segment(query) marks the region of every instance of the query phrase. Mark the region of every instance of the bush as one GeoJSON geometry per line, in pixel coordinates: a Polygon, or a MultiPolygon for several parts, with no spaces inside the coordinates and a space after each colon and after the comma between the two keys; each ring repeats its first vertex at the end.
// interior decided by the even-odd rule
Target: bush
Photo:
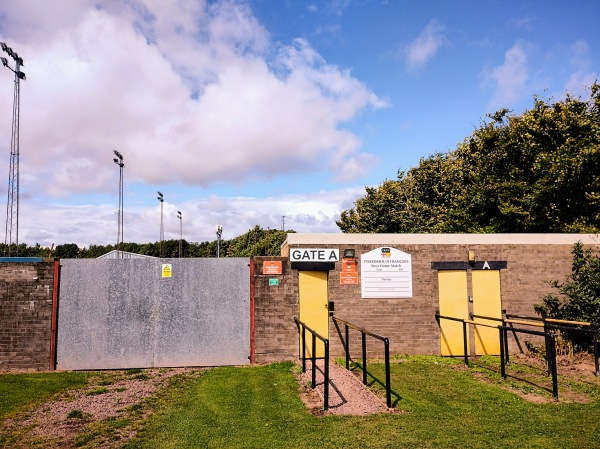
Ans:
{"type": "MultiPolygon", "coordinates": [[[[558,294],[552,293],[545,297],[542,304],[534,305],[536,312],[547,318],[596,323],[600,323],[600,257],[592,253],[591,248],[584,249],[582,242],[577,242],[572,251],[573,257],[572,272],[567,281],[561,284],[556,280],[552,281],[551,285],[558,290],[558,294]]],[[[587,349],[591,343],[591,335],[587,334],[563,332],[564,337],[573,342],[578,349],[587,349]]]]}

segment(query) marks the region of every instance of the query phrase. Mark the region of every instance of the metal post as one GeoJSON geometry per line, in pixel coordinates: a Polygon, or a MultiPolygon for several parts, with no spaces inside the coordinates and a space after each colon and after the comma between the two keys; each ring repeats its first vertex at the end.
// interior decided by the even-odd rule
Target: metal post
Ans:
{"type": "Polygon", "coordinates": [[[123,180],[123,169],[124,165],[123,161],[123,157],[117,150],[113,150],[114,155],[117,157],[112,160],[119,166],[119,171],[120,175],[119,180],[119,199],[118,222],[118,229],[116,251],[117,249],[117,257],[123,258],[123,253],[122,249],[123,241],[123,180]]]}
{"type": "Polygon", "coordinates": [[[220,256],[220,246],[222,233],[223,229],[222,225],[218,225],[216,226],[217,244],[217,258],[221,257],[220,256]]]}
{"type": "Polygon", "coordinates": [[[595,370],[595,376],[599,376],[600,375],[599,362],[599,351],[597,338],[598,332],[596,329],[593,333],[593,344],[594,350],[595,370]]]}
{"type": "Polygon", "coordinates": [[[302,373],[306,372],[306,330],[305,326],[301,323],[302,329],[302,373]]]}
{"type": "Polygon", "coordinates": [[[22,58],[3,42],[0,42],[0,48],[15,60],[15,70],[8,66],[8,58],[0,57],[3,65],[13,72],[15,76],[14,81],[13,114],[11,140],[11,147],[9,169],[9,176],[7,196],[7,208],[5,242],[5,255],[11,256],[11,247],[14,242],[15,246],[15,255],[18,256],[18,250],[19,242],[18,238],[19,220],[19,158],[20,154],[19,143],[20,115],[20,79],[25,80],[25,73],[21,71],[21,66],[24,65],[22,58]],[[13,229],[14,231],[14,241],[13,238],[13,229]]]}
{"type": "Polygon", "coordinates": [[[506,364],[510,363],[510,357],[508,343],[508,329],[505,328],[504,331],[504,335],[505,353],[506,364]]]}
{"type": "Polygon", "coordinates": [[[362,335],[362,347],[363,377],[363,384],[367,385],[367,367],[366,346],[366,335],[363,330],[362,335]]]}
{"type": "Polygon", "coordinates": [[[467,324],[463,319],[462,323],[463,327],[463,339],[464,359],[465,367],[469,367],[468,353],[467,334],[467,324]]]}
{"type": "Polygon", "coordinates": [[[346,350],[345,357],[346,369],[349,370],[349,364],[350,360],[349,351],[349,328],[347,324],[345,324],[345,352],[346,350]]]}
{"type": "Polygon", "coordinates": [[[163,258],[163,249],[164,231],[163,210],[163,205],[164,199],[163,194],[159,191],[157,191],[158,196],[157,199],[159,200],[161,209],[160,230],[159,256],[163,258]]]}
{"type": "Polygon", "coordinates": [[[311,353],[312,359],[312,388],[314,389],[316,385],[316,339],[315,335],[311,331],[312,339],[312,355],[311,353]]]}
{"type": "Polygon", "coordinates": [[[385,362],[386,380],[386,403],[388,408],[392,408],[391,393],[391,377],[390,368],[389,345],[389,339],[386,337],[384,340],[385,362]]]}
{"type": "Polygon", "coordinates": [[[180,222],[180,231],[179,250],[179,258],[182,258],[182,215],[181,211],[178,211],[177,214],[178,214],[177,217],[179,218],[180,222]]]}
{"type": "MultiPolygon", "coordinates": [[[[545,340],[545,347],[546,357],[548,368],[548,373],[550,376],[551,372],[551,360],[550,348],[548,342],[548,337],[546,337],[545,340]]],[[[550,333],[546,322],[544,322],[544,332],[546,333],[550,333]]]]}
{"type": "Polygon", "coordinates": [[[325,349],[324,370],[324,410],[328,410],[329,392],[329,341],[327,338],[324,342],[325,349]]]}
{"type": "Polygon", "coordinates": [[[556,402],[558,399],[558,384],[557,377],[556,354],[556,343],[554,335],[550,334],[548,338],[550,342],[550,351],[552,360],[551,365],[552,384],[553,392],[553,398],[556,402]]]}
{"type": "Polygon", "coordinates": [[[504,326],[500,326],[502,327],[499,327],[500,349],[501,374],[502,378],[506,379],[505,355],[505,350],[504,341],[505,337],[504,326]]]}

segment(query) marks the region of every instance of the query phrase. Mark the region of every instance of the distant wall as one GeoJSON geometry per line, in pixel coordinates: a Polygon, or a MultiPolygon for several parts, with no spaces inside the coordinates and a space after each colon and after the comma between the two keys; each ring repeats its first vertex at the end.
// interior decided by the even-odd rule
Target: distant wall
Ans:
{"type": "Polygon", "coordinates": [[[52,305],[54,289],[54,261],[49,259],[45,260],[37,262],[0,262],[0,369],[21,370],[48,370],[50,366],[52,305]]]}

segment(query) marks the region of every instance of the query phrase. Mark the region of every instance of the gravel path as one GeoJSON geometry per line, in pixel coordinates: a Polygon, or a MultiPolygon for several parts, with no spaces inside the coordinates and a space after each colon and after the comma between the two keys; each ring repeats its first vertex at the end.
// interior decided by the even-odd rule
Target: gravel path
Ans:
{"type": "MultiPolygon", "coordinates": [[[[378,397],[361,382],[353,373],[338,365],[338,364],[330,360],[329,367],[329,407],[325,414],[349,415],[367,415],[377,413],[385,413],[390,411],[386,406],[384,401],[378,397]]],[[[316,361],[316,390],[321,399],[319,408],[323,408],[324,387],[323,360],[316,361]]],[[[300,377],[303,388],[310,385],[312,378],[312,364],[310,360],[306,360],[306,372],[302,373],[300,377]]]]}

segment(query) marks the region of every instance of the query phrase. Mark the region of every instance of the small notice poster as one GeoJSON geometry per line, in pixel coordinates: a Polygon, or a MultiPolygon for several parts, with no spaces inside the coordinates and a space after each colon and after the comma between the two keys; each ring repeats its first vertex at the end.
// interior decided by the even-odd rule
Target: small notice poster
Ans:
{"type": "Polygon", "coordinates": [[[358,277],[358,273],[356,272],[341,272],[340,275],[340,284],[343,285],[358,285],[359,283],[358,277]]]}
{"type": "Polygon", "coordinates": [[[282,274],[282,261],[264,261],[263,264],[263,274],[267,275],[270,274],[274,274],[278,275],[282,274]]]}
{"type": "Polygon", "coordinates": [[[381,247],[361,255],[361,284],[362,298],[408,298],[412,297],[412,276],[411,255],[391,247],[381,247]]]}
{"type": "Polygon", "coordinates": [[[172,265],[170,264],[162,264],[162,277],[165,278],[171,278],[172,276],[172,265]]]}

